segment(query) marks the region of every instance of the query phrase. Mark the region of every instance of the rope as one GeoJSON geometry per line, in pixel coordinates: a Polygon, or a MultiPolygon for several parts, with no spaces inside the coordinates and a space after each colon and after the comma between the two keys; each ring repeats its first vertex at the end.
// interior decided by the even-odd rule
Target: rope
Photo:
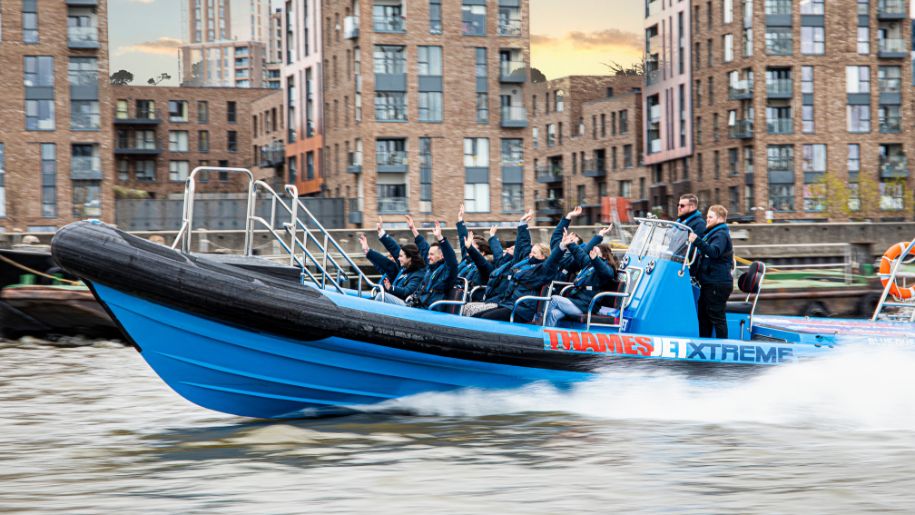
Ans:
{"type": "Polygon", "coordinates": [[[17,268],[32,274],[57,281],[72,285],[81,285],[82,281],[76,281],[65,279],[35,270],[13,260],[2,254],[0,254],[0,261],[4,262],[17,268]]]}

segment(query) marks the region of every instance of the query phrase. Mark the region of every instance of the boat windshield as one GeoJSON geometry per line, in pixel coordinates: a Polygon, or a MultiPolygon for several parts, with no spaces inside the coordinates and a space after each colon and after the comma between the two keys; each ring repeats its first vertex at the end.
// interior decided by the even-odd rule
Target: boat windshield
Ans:
{"type": "Polygon", "coordinates": [[[640,257],[645,256],[658,259],[665,259],[673,261],[682,261],[688,247],[688,241],[689,229],[685,226],[675,222],[651,219],[638,219],[639,227],[630,244],[629,253],[640,257]]]}

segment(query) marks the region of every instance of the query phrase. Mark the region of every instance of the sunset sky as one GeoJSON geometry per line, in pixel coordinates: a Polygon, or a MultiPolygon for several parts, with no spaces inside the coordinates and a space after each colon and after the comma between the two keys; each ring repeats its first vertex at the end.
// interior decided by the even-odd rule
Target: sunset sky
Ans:
{"type": "MultiPolygon", "coordinates": [[[[639,36],[642,21],[639,2],[634,0],[531,0],[532,64],[551,78],[575,74],[595,74],[607,71],[605,64],[614,61],[624,64],[630,64],[641,59],[641,42],[639,36]]],[[[109,0],[109,18],[112,73],[123,68],[135,74],[134,84],[143,84],[150,78],[164,72],[173,76],[172,84],[177,84],[178,72],[177,47],[181,44],[182,32],[181,0],[109,0]]],[[[249,35],[247,16],[248,0],[233,0],[233,31],[242,39],[249,35]]]]}

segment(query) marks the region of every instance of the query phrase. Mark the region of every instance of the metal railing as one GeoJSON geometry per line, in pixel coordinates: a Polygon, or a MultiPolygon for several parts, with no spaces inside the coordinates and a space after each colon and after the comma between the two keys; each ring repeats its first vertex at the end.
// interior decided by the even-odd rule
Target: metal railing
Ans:
{"type": "Polygon", "coordinates": [[[383,289],[368,278],[327,230],[314,216],[299,198],[297,188],[293,185],[286,185],[283,192],[290,197],[288,203],[266,182],[255,179],[251,171],[243,168],[209,167],[196,167],[185,181],[184,202],[181,227],[171,248],[180,246],[181,253],[189,254],[193,235],[194,205],[197,174],[210,171],[240,174],[247,176],[247,202],[244,247],[244,256],[251,256],[253,252],[252,244],[254,227],[259,224],[271,234],[289,256],[289,265],[300,268],[300,279],[303,285],[307,279],[322,289],[332,286],[338,293],[345,293],[341,284],[349,280],[349,270],[355,273],[358,295],[362,296],[364,290],[370,292],[377,290],[383,296],[383,289]],[[271,202],[270,221],[254,214],[259,191],[266,193],[271,202]],[[275,229],[277,207],[290,216],[290,221],[282,225],[288,239],[275,229]],[[311,243],[315,252],[308,248],[311,243]],[[335,258],[332,252],[336,253],[340,259],[335,258]],[[303,236],[300,240],[299,230],[303,236]]]}
{"type": "MultiPolygon", "coordinates": [[[[876,321],[882,313],[884,307],[911,308],[911,313],[909,317],[909,322],[915,322],[915,303],[909,302],[887,301],[891,291],[896,283],[900,266],[915,261],[915,258],[909,258],[908,262],[906,259],[915,249],[915,238],[905,246],[905,248],[898,258],[893,263],[891,272],[888,276],[884,274],[880,274],[881,279],[886,279],[886,283],[883,289],[882,293],[871,320],[876,321]]],[[[888,259],[885,255],[882,259],[888,259]]]]}
{"type": "MultiPolygon", "coordinates": [[[[749,250],[751,255],[754,249],[762,249],[770,251],[776,249],[815,249],[821,254],[831,249],[839,249],[842,256],[842,261],[836,262],[828,262],[809,264],[793,264],[777,265],[778,270],[817,269],[841,269],[843,273],[843,280],[845,284],[850,284],[853,280],[855,264],[853,256],[853,246],[849,243],[811,243],[807,244],[754,245],[733,245],[735,256],[741,250],[739,254],[746,255],[749,250]]],[[[738,265],[736,269],[741,270],[746,269],[750,265],[738,265]]],[[[774,256],[769,255],[770,259],[774,256]]]]}

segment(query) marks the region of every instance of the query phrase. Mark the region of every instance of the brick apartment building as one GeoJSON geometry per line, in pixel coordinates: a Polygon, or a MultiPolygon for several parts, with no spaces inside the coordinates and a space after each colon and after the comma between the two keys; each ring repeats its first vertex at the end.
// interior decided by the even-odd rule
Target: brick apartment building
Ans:
{"type": "Polygon", "coordinates": [[[646,0],[646,75],[644,119],[645,161],[651,168],[651,202],[672,213],[678,195],[689,190],[698,194],[703,208],[714,202],[727,206],[733,215],[762,222],[767,211],[777,220],[823,220],[842,216],[829,207],[837,191],[826,183],[843,185],[851,215],[879,204],[879,218],[902,218],[912,201],[912,185],[906,156],[914,150],[910,131],[912,115],[911,21],[907,0],[813,0],[801,3],[784,0],[729,0],[677,2],[646,0]]]}
{"type": "Polygon", "coordinates": [[[287,178],[285,169],[286,157],[285,134],[286,136],[283,111],[283,91],[275,90],[274,92],[254,101],[252,105],[252,154],[255,158],[252,171],[258,179],[263,179],[270,183],[276,188],[286,184],[287,178]]]}
{"type": "Polygon", "coordinates": [[[0,114],[0,229],[5,230],[47,231],[81,218],[114,219],[113,195],[101,185],[112,181],[111,134],[108,70],[107,2],[90,0],[51,2],[25,0],[0,4],[0,17],[3,21],[3,42],[0,46],[0,61],[5,65],[0,80],[4,108],[0,114]]]}
{"type": "Polygon", "coordinates": [[[461,202],[465,202],[469,223],[511,222],[518,219],[525,208],[533,206],[533,173],[523,165],[529,160],[530,148],[525,90],[529,87],[529,12],[527,0],[433,0],[424,3],[398,0],[321,1],[322,73],[312,76],[323,89],[323,159],[315,155],[329,196],[348,198],[348,220],[354,226],[372,225],[380,214],[399,221],[401,214],[412,213],[420,223],[430,223],[435,217],[453,219],[461,202]]]}
{"type": "MultiPolygon", "coordinates": [[[[252,168],[256,165],[253,138],[252,108],[256,101],[277,92],[269,89],[117,86],[110,89],[113,109],[114,159],[118,187],[147,191],[151,198],[166,198],[171,194],[183,194],[185,178],[197,166],[216,166],[252,168]]],[[[224,174],[209,173],[199,179],[197,189],[201,192],[244,192],[244,180],[224,174]]]]}
{"type": "Polygon", "coordinates": [[[589,224],[601,222],[602,199],[609,197],[623,197],[630,200],[633,213],[643,214],[648,210],[645,186],[648,175],[646,169],[640,164],[642,152],[641,137],[641,76],[571,76],[534,84],[530,87],[528,104],[531,108],[532,162],[538,188],[534,190],[537,221],[552,224],[578,204],[586,209],[579,222],[589,224]]]}

